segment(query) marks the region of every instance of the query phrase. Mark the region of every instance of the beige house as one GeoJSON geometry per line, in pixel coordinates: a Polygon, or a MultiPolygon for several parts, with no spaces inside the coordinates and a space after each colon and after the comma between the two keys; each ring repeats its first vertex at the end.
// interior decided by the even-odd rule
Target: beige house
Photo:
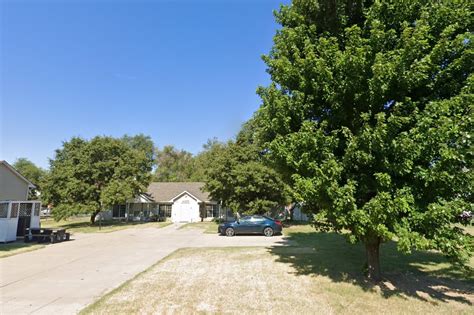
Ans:
{"type": "Polygon", "coordinates": [[[34,188],[34,185],[30,182],[24,177],[14,168],[10,164],[3,160],[0,163],[0,200],[27,200],[30,188],[34,188]]]}
{"type": "Polygon", "coordinates": [[[24,236],[27,228],[39,227],[40,213],[41,204],[37,201],[28,201],[28,197],[29,189],[36,187],[23,176],[12,166],[7,162],[3,160],[0,163],[0,242],[6,242],[15,241],[18,236],[24,236]]]}
{"type": "Polygon", "coordinates": [[[156,216],[169,219],[173,222],[195,222],[203,220],[210,220],[219,216],[220,212],[219,203],[211,199],[208,193],[203,190],[204,183],[200,182],[154,182],[149,185],[146,193],[141,194],[133,200],[121,205],[115,205],[112,210],[105,214],[106,218],[134,220],[148,220],[151,216],[156,216]]]}

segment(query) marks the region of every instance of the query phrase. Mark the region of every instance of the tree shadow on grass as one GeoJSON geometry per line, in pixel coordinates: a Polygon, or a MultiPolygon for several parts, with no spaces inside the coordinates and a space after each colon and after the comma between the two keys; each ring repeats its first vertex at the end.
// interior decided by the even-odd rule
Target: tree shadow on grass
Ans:
{"type": "Polygon", "coordinates": [[[451,301],[472,305],[474,297],[474,278],[472,272],[452,265],[440,254],[435,252],[417,251],[410,255],[403,255],[397,251],[395,241],[381,245],[381,265],[384,281],[376,285],[366,280],[364,276],[363,265],[365,261],[365,249],[361,244],[353,245],[347,243],[344,237],[335,233],[305,232],[307,233],[291,233],[280,246],[274,246],[269,249],[270,253],[276,256],[276,261],[290,264],[294,269],[296,275],[319,275],[329,277],[332,281],[351,283],[359,286],[365,290],[374,290],[378,287],[382,296],[388,298],[392,296],[413,297],[421,300],[433,302],[438,301],[446,302],[451,301]],[[292,245],[295,241],[297,245],[292,245]]]}

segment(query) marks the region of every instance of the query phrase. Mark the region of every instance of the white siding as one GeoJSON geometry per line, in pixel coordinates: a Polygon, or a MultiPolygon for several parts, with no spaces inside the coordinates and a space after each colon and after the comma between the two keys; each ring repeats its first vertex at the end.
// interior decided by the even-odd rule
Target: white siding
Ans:
{"type": "Polygon", "coordinates": [[[182,196],[174,200],[172,207],[172,216],[171,218],[173,222],[196,222],[200,221],[199,202],[187,194],[183,194],[182,196]]]}

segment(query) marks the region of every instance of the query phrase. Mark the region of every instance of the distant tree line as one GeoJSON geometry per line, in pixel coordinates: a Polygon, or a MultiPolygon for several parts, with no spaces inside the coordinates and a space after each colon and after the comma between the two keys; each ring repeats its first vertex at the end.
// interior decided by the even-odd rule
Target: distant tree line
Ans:
{"type": "Polygon", "coordinates": [[[199,154],[195,155],[170,145],[165,146],[161,149],[156,148],[150,137],[142,134],[131,136],[126,135],[120,138],[98,136],[89,140],[75,137],[63,143],[61,148],[55,151],[55,155],[50,161],[49,170],[43,170],[25,158],[19,159],[13,164],[22,174],[36,185],[36,190],[32,192],[31,199],[41,199],[43,203],[53,206],[52,214],[57,220],[80,214],[89,214],[93,223],[98,212],[115,204],[122,203],[145,191],[151,181],[173,182],[202,181],[214,200],[221,201],[224,206],[241,213],[265,213],[287,202],[288,189],[277,172],[266,165],[259,148],[250,140],[248,128],[246,124],[236,139],[223,142],[213,139],[208,140],[199,154]]]}

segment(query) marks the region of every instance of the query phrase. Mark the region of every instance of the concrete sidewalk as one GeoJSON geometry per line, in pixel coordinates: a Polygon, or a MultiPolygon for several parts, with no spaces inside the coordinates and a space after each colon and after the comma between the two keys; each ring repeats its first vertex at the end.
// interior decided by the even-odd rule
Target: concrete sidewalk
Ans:
{"type": "Polygon", "coordinates": [[[212,234],[203,234],[200,230],[188,229],[179,229],[176,224],[159,229],[153,228],[128,229],[110,233],[84,234],[77,234],[72,241],[50,245],[42,249],[0,259],[0,314],[74,314],[106,293],[136,275],[179,248],[188,247],[256,246],[272,246],[286,243],[281,236],[269,238],[258,236],[246,236],[229,238],[212,234]]]}

